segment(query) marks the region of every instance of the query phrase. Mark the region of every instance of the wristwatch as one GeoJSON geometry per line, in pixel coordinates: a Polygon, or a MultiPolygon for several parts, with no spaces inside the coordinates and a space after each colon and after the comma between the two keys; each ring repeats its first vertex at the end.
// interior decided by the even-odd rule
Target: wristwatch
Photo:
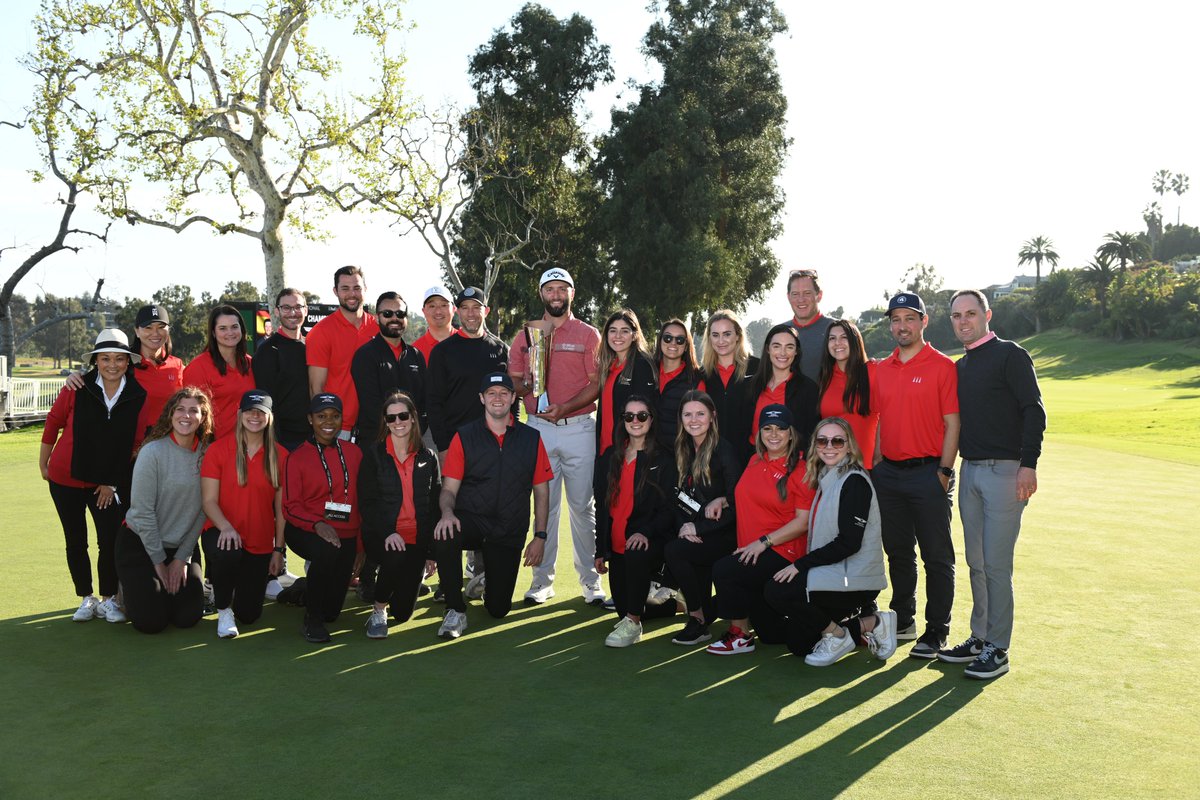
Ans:
{"type": "Polygon", "coordinates": [[[281,554],[286,554],[286,546],[281,546],[273,548],[273,552],[281,554]]]}
{"type": "Polygon", "coordinates": [[[534,531],[534,538],[545,540],[548,538],[547,531],[534,531]]]}
{"type": "Polygon", "coordinates": [[[759,542],[767,546],[771,546],[771,541],[770,543],[769,535],[764,535],[759,538],[759,542]]]}
{"type": "Polygon", "coordinates": [[[946,477],[950,478],[954,476],[954,469],[951,467],[939,466],[938,471],[939,469],[940,474],[946,477]]]}

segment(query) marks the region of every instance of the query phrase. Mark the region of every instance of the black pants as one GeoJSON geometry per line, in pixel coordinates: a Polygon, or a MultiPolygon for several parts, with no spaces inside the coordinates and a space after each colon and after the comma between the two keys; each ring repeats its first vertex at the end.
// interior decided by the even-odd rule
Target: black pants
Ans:
{"type": "Polygon", "coordinates": [[[730,530],[712,534],[698,543],[682,538],[677,538],[667,543],[664,550],[666,564],[679,584],[689,613],[702,610],[706,623],[712,623],[716,617],[716,608],[712,598],[712,567],[721,558],[729,554],[735,549],[736,533],[730,530]]]}
{"type": "MultiPolygon", "coordinates": [[[[159,633],[171,624],[179,628],[195,627],[203,615],[204,596],[199,565],[190,562],[186,570],[184,583],[176,594],[169,594],[161,584],[153,563],[136,533],[125,526],[118,531],[116,546],[116,566],[122,588],[126,616],[136,630],[145,633],[159,633]]],[[[177,558],[188,559],[190,554],[178,555],[174,549],[166,548],[167,562],[177,558]]]]}
{"type": "Polygon", "coordinates": [[[713,581],[716,591],[717,610],[720,616],[728,620],[749,619],[752,627],[758,638],[765,643],[778,644],[786,641],[787,623],[783,615],[766,602],[765,593],[768,584],[774,583],[773,576],[791,563],[772,549],[768,549],[759,555],[756,564],[743,564],[737,555],[731,554],[720,559],[713,567],[713,581]]]}
{"type": "Polygon", "coordinates": [[[240,622],[251,623],[261,617],[266,584],[270,577],[269,572],[271,554],[252,554],[243,548],[224,550],[218,547],[219,531],[213,527],[202,532],[201,540],[214,596],[214,605],[218,610],[232,607],[235,616],[240,622]]]}
{"type": "Polygon", "coordinates": [[[875,590],[838,592],[820,591],[807,592],[807,576],[802,573],[788,583],[769,582],[764,591],[765,598],[774,610],[786,616],[787,622],[785,642],[792,653],[802,657],[810,654],[830,622],[836,622],[848,630],[856,643],[863,639],[859,617],[874,614],[874,601],[879,592],[875,590]]]}
{"type": "Polygon", "coordinates": [[[324,540],[314,532],[302,530],[289,523],[285,526],[285,537],[288,548],[310,562],[307,572],[306,616],[321,622],[333,622],[338,618],[343,606],[357,553],[356,538],[341,538],[339,548],[324,540]]]}
{"type": "Polygon", "coordinates": [[[414,613],[420,585],[424,576],[424,568],[429,555],[429,547],[423,543],[408,544],[403,551],[385,549],[384,544],[387,537],[364,533],[363,539],[367,560],[363,565],[374,562],[380,566],[374,592],[374,602],[389,605],[393,616],[401,623],[410,619],[414,613]]]}
{"type": "MultiPolygon", "coordinates": [[[[433,556],[437,562],[440,587],[444,593],[447,609],[464,612],[466,608],[462,592],[462,554],[464,550],[482,551],[483,563],[481,570],[487,574],[483,600],[485,608],[493,618],[503,618],[511,611],[513,595],[522,558],[522,549],[520,545],[498,543],[492,539],[485,539],[479,527],[468,515],[460,514],[461,530],[450,539],[435,540],[432,547],[433,556]]],[[[481,571],[477,563],[476,574],[481,571]]]]}
{"type": "Polygon", "coordinates": [[[85,510],[90,511],[96,529],[98,546],[97,567],[101,595],[107,597],[117,594],[118,584],[115,556],[115,544],[118,530],[124,518],[125,507],[114,502],[105,509],[97,508],[95,489],[70,487],[50,481],[49,490],[61,523],[65,537],[67,564],[77,596],[83,597],[93,594],[92,572],[88,549],[88,534],[85,510]]]}
{"type": "Polygon", "coordinates": [[[647,606],[646,601],[651,581],[661,572],[664,563],[662,542],[648,538],[649,547],[645,550],[626,549],[624,554],[612,553],[608,559],[610,592],[613,599],[617,616],[622,617],[631,614],[646,619],[672,616],[677,612],[674,600],[658,606],[647,606]]]}
{"type": "Polygon", "coordinates": [[[924,567],[926,590],[925,622],[928,629],[944,637],[948,636],[954,593],[955,560],[951,532],[952,485],[951,492],[944,491],[938,476],[938,464],[934,462],[910,468],[902,468],[883,460],[871,471],[872,480],[876,488],[882,521],[882,543],[887,556],[892,593],[890,608],[896,611],[898,628],[905,628],[916,619],[917,560],[915,551],[918,546],[924,567]]]}

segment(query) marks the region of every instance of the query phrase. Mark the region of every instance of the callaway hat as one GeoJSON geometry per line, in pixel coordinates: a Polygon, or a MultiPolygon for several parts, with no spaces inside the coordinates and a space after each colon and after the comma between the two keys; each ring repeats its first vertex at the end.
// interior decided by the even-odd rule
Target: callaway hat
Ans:
{"type": "Polygon", "coordinates": [[[107,352],[121,353],[129,357],[134,364],[140,363],[141,359],[140,354],[133,352],[129,345],[127,336],[123,331],[113,328],[108,328],[100,331],[96,338],[94,348],[83,356],[84,358],[107,352]]]}
{"type": "Polygon", "coordinates": [[[511,391],[515,391],[512,379],[507,373],[501,372],[495,372],[484,376],[480,386],[480,394],[484,393],[488,389],[494,386],[501,386],[511,391]]]}
{"type": "Polygon", "coordinates": [[[338,395],[331,393],[319,393],[313,397],[310,403],[310,413],[315,414],[326,409],[336,409],[339,413],[343,411],[342,401],[338,395]]]}
{"type": "Polygon", "coordinates": [[[453,303],[454,299],[449,289],[442,285],[435,285],[424,291],[423,304],[433,297],[440,297],[444,299],[448,302],[453,303]]]}
{"type": "Polygon", "coordinates": [[[145,327],[154,322],[160,322],[167,325],[170,325],[169,314],[165,308],[157,305],[147,305],[141,307],[138,311],[136,316],[135,327],[145,327]]]}
{"type": "Polygon", "coordinates": [[[574,288],[573,280],[569,272],[562,268],[554,267],[545,271],[541,276],[539,283],[539,288],[552,281],[562,281],[568,284],[572,288],[574,288]]]}
{"type": "Polygon", "coordinates": [[[769,425],[773,425],[782,428],[791,427],[793,422],[791,412],[785,405],[779,404],[771,404],[764,407],[759,416],[758,426],[760,430],[769,425]]]}
{"type": "Polygon", "coordinates": [[[894,310],[908,308],[917,311],[922,317],[926,316],[926,311],[925,306],[920,296],[914,293],[899,293],[891,298],[889,303],[887,313],[889,317],[894,310]]]}
{"type": "Polygon", "coordinates": [[[265,412],[270,412],[273,406],[273,402],[271,396],[263,390],[256,389],[247,391],[242,395],[239,407],[240,412],[255,409],[265,412]]]}
{"type": "Polygon", "coordinates": [[[486,296],[481,288],[471,286],[467,286],[462,289],[454,300],[456,306],[460,305],[467,300],[472,300],[477,302],[486,307],[487,303],[486,296]]]}

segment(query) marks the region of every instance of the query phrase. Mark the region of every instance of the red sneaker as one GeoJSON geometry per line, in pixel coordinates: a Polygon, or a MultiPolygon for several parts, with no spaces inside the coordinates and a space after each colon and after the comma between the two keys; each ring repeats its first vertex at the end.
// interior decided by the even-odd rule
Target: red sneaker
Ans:
{"type": "Polygon", "coordinates": [[[755,648],[754,634],[745,632],[732,625],[724,636],[718,641],[705,648],[708,653],[716,655],[729,655],[754,652],[755,648]]]}

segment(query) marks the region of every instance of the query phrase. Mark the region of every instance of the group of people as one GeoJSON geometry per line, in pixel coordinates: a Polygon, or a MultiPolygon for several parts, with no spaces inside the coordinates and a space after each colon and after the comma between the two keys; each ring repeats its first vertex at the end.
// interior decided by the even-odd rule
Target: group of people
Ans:
{"type": "Polygon", "coordinates": [[[206,350],[186,367],[171,353],[167,310],[147,305],[137,315],[133,348],[119,329],[99,334],[87,374],[68,382],[47,419],[40,461],[66,535],[68,564],[81,604],[74,619],[128,620],[143,632],[195,625],[204,615],[204,587],[210,584],[219,637],[230,638],[261,615],[268,582],[283,572],[287,549],[305,560],[303,637],[326,642],[353,580],[372,607],[365,635],[378,639],[409,618],[434,571],[446,609],[437,635],[454,640],[468,629],[468,601],[478,600],[495,619],[510,613],[522,565],[533,569],[525,603],[542,604],[554,596],[560,511],[565,498],[576,575],[584,602],[613,610],[618,620],[604,644],[625,648],[641,640],[645,620],[683,615],[671,642],[729,656],[778,642],[816,667],[831,664],[862,645],[882,660],[913,639],[909,656],[965,664],[968,677],[991,678],[1007,672],[1013,615],[1012,564],[1022,511],[1033,493],[1046,417],[1030,356],[991,332],[989,300],[978,290],[958,291],[951,300],[952,325],[966,352],[956,363],[924,341],[927,313],[920,296],[900,292],[887,309],[896,350],[880,361],[869,359],[855,323],[823,316],[817,271],[795,270],[787,283],[793,319],[770,328],[755,359],[736,314],[718,310],[706,323],[701,357],[684,320],[664,321],[651,348],[635,311],[619,308],[597,329],[573,316],[574,280],[562,267],[546,270],[538,288],[545,312],[506,344],[487,330],[488,299],[478,287],[428,289],[422,308],[429,330],[412,344],[405,343],[409,307],[397,292],[384,292],[367,314],[363,270],[344,266],[333,275],[339,308],[304,335],[305,293],[285,288],[274,300],[280,325],[249,357],[239,314],[227,305],[211,310],[206,350]],[[973,599],[969,637],[949,646],[955,558],[950,526],[956,476],[973,599]],[[98,537],[99,599],[92,585],[84,509],[91,511],[98,537]],[[918,547],[926,578],[923,620],[917,616],[918,547]],[[888,608],[877,602],[891,580],[888,608]],[[714,641],[717,617],[728,624],[714,641]]]}

